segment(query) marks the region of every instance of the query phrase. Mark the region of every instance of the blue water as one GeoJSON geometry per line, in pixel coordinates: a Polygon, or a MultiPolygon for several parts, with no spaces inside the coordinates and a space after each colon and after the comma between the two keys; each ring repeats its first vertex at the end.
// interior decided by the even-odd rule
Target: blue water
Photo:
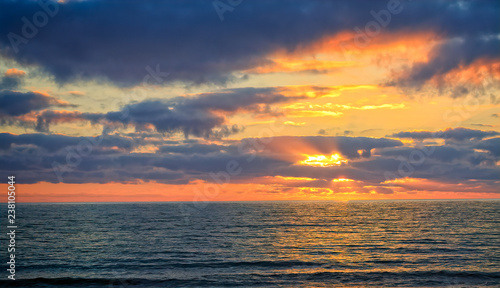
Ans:
{"type": "MultiPolygon", "coordinates": [[[[302,202],[212,203],[196,208],[190,203],[72,204],[19,204],[17,208],[16,281],[7,280],[8,272],[3,268],[0,286],[5,287],[368,287],[498,287],[500,282],[500,201],[409,201],[405,202],[302,202]]],[[[6,217],[2,217],[1,256],[7,262],[6,217]]],[[[5,207],[2,203],[2,215],[6,215],[5,207]]]]}

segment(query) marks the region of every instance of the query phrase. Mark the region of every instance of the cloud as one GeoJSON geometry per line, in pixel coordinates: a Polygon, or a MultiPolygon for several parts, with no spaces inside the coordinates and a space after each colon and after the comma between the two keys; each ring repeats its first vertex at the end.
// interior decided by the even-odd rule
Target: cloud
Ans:
{"type": "Polygon", "coordinates": [[[377,187],[373,189],[373,191],[379,194],[392,194],[395,192],[392,189],[384,187],[377,187]]]}
{"type": "MultiPolygon", "coordinates": [[[[428,62],[419,62],[412,65],[411,68],[404,72],[400,78],[395,80],[395,84],[399,86],[416,88],[421,87],[432,79],[437,79],[439,83],[444,81],[443,77],[457,68],[463,69],[472,65],[475,61],[480,60],[487,62],[496,62],[500,61],[500,57],[498,53],[500,50],[500,40],[497,35],[500,31],[496,31],[496,34],[487,37],[483,34],[450,39],[441,44],[436,45],[430,53],[428,62]]],[[[466,87],[461,86],[462,91],[455,91],[453,95],[458,96],[469,92],[466,87]]],[[[456,85],[456,82],[451,85],[456,85]]]]}
{"type": "Polygon", "coordinates": [[[272,110],[271,105],[302,99],[307,96],[298,95],[285,96],[282,92],[287,89],[278,87],[269,88],[246,88],[228,89],[212,93],[203,93],[188,97],[178,97],[171,99],[150,99],[137,103],[125,105],[121,110],[104,113],[83,113],[76,111],[44,111],[38,114],[38,122],[37,127],[38,131],[47,131],[50,124],[79,121],[90,121],[94,123],[101,121],[126,125],[132,125],[138,130],[147,130],[153,128],[158,132],[167,133],[182,132],[186,137],[193,136],[207,138],[219,138],[240,132],[241,128],[237,126],[228,124],[227,117],[239,112],[245,112],[257,115],[275,116],[280,112],[272,110]]]}
{"type": "Polygon", "coordinates": [[[197,109],[181,109],[171,106],[168,101],[156,100],[147,100],[140,103],[127,105],[122,111],[116,112],[109,112],[102,116],[107,120],[113,122],[117,122],[125,124],[133,124],[137,129],[141,130],[149,124],[153,125],[157,132],[183,132],[186,136],[193,135],[199,137],[209,137],[213,135],[215,127],[220,127],[225,123],[225,118],[205,110],[197,109]]]}
{"type": "Polygon", "coordinates": [[[199,94],[194,97],[180,97],[171,101],[177,106],[181,106],[187,109],[192,109],[211,110],[227,112],[234,112],[241,110],[257,113],[268,113],[269,109],[267,105],[295,101],[305,99],[307,96],[299,94],[292,96],[285,96],[285,92],[290,93],[289,89],[285,87],[275,87],[255,88],[250,87],[244,88],[228,89],[213,93],[203,93],[199,94]]]}
{"type": "Polygon", "coordinates": [[[67,93],[73,96],[84,96],[85,94],[84,92],[80,91],[68,91],[67,93]]]}
{"type": "Polygon", "coordinates": [[[350,159],[357,159],[362,157],[367,158],[371,156],[371,150],[377,148],[382,148],[400,146],[404,145],[401,141],[397,140],[382,138],[355,137],[337,136],[305,136],[301,137],[295,136],[281,136],[269,138],[251,138],[244,140],[249,142],[256,141],[260,141],[266,143],[270,143],[265,145],[266,151],[278,154],[292,154],[293,157],[302,157],[301,154],[308,154],[312,155],[316,154],[329,155],[333,153],[339,153],[344,157],[350,159]],[[300,154],[297,154],[300,150],[300,154]]]}
{"type": "Polygon", "coordinates": [[[2,90],[0,93],[0,116],[19,116],[30,112],[44,109],[50,107],[73,107],[75,106],[63,101],[55,98],[49,95],[43,93],[37,92],[19,92],[6,90],[2,90]]]}
{"type": "Polygon", "coordinates": [[[370,193],[389,194],[404,190],[412,191],[429,190],[429,186],[420,187],[405,180],[409,177],[421,179],[423,184],[433,181],[432,190],[437,191],[450,191],[456,186],[456,192],[477,190],[498,193],[495,182],[499,180],[498,166],[494,163],[500,158],[499,143],[500,137],[481,141],[470,147],[469,143],[448,144],[435,146],[433,153],[417,166],[409,155],[416,149],[403,146],[401,142],[392,139],[359,137],[298,137],[248,138],[226,144],[200,143],[196,141],[170,141],[160,138],[147,137],[139,139],[114,135],[104,135],[97,137],[73,137],[61,135],[29,134],[16,135],[0,133],[0,175],[14,173],[26,183],[49,182],[57,183],[61,180],[57,177],[58,172],[65,183],[107,183],[112,182],[129,183],[150,181],[182,185],[198,180],[209,182],[226,181],[220,172],[226,171],[229,162],[236,163],[242,171],[230,179],[231,183],[257,183],[265,178],[268,185],[285,192],[287,188],[307,189],[319,188],[334,192],[351,191],[357,193],[370,193]],[[304,150],[308,153],[340,153],[350,160],[339,166],[322,167],[299,164],[298,160],[302,160],[304,150]],[[138,147],[151,145],[159,146],[156,153],[134,153],[138,147]],[[372,150],[377,149],[375,153],[353,154],[356,149],[372,150]],[[413,166],[403,174],[399,172],[404,162],[413,166]],[[387,173],[396,176],[388,178],[387,173]],[[85,148],[90,143],[92,149],[85,148]]]}
{"type": "Polygon", "coordinates": [[[300,96],[285,96],[278,92],[278,88],[237,88],[239,89],[225,90],[214,93],[204,93],[191,97],[179,97],[167,100],[146,100],[140,103],[127,105],[120,112],[108,112],[102,116],[105,120],[127,124],[134,124],[139,130],[149,124],[153,125],[157,131],[170,133],[183,132],[186,138],[190,135],[207,138],[220,138],[239,132],[240,128],[234,125],[230,127],[226,125],[228,121],[225,116],[230,116],[237,112],[249,112],[255,114],[265,114],[274,115],[270,105],[304,98],[300,96]]]}
{"type": "Polygon", "coordinates": [[[297,127],[303,126],[307,123],[303,122],[296,122],[292,121],[288,120],[290,121],[286,121],[282,124],[295,127],[297,127]]]}
{"type": "Polygon", "coordinates": [[[494,155],[496,157],[500,157],[500,138],[491,138],[493,139],[484,140],[478,143],[475,147],[475,148],[479,149],[483,149],[488,151],[494,155]]]}
{"type": "Polygon", "coordinates": [[[417,140],[431,139],[435,138],[456,140],[457,141],[461,141],[473,139],[482,139],[488,137],[500,135],[500,133],[495,131],[486,131],[464,128],[461,127],[457,128],[450,128],[443,130],[434,132],[428,131],[406,131],[393,134],[388,137],[403,138],[409,138],[417,140]]]}
{"type": "Polygon", "coordinates": [[[19,77],[15,76],[16,77],[5,76],[1,78],[0,83],[0,90],[14,90],[16,89],[21,85],[22,81],[19,77]]]}
{"type": "MultiPolygon", "coordinates": [[[[94,124],[98,122],[102,117],[100,113],[84,113],[77,111],[69,111],[49,110],[46,110],[36,113],[36,122],[34,126],[35,131],[40,132],[49,132],[50,128],[50,125],[55,124],[75,122],[84,121],[89,121],[94,124]]],[[[24,124],[26,127],[26,120],[24,124]]]]}
{"type": "MultiPolygon", "coordinates": [[[[94,79],[103,78],[119,85],[135,85],[141,83],[146,76],[150,75],[146,67],[160,67],[162,73],[171,73],[163,82],[180,81],[192,83],[224,83],[240,78],[233,72],[246,71],[273,63],[267,56],[279,50],[291,52],[324,38],[365,25],[374,19],[370,11],[379,11],[387,7],[387,0],[373,1],[290,1],[264,0],[249,1],[232,12],[225,15],[225,22],[221,22],[210,1],[186,1],[178,0],[155,3],[153,9],[148,1],[67,1],[59,3],[59,13],[26,44],[17,44],[19,51],[15,53],[9,37],[1,37],[0,42],[0,53],[5,57],[26,65],[36,65],[52,75],[62,84],[77,79],[94,79]],[[79,21],[74,19],[92,19],[92,21],[79,21]]],[[[482,40],[481,36],[497,35],[499,30],[498,20],[499,6],[497,1],[462,1],[459,6],[456,2],[426,0],[410,2],[401,1],[402,12],[392,16],[391,23],[384,28],[387,33],[431,31],[448,39],[463,38],[465,43],[457,44],[449,42],[436,48],[430,62],[424,65],[416,65],[409,75],[409,81],[424,81],[433,74],[447,72],[443,70],[436,70],[437,64],[445,64],[446,70],[452,69],[458,63],[467,63],[491,54],[492,49],[497,45],[495,40],[488,41],[482,40]]],[[[23,17],[29,18],[42,8],[34,0],[22,4],[4,0],[0,4],[0,35],[16,34],[22,37],[23,17]]]]}
{"type": "Polygon", "coordinates": [[[25,71],[14,68],[10,68],[5,72],[5,76],[12,77],[21,77],[25,75],[26,75],[26,73],[25,71]]]}
{"type": "Polygon", "coordinates": [[[159,147],[159,153],[166,153],[189,154],[202,154],[219,153],[228,152],[226,153],[237,154],[237,147],[233,146],[228,146],[213,144],[203,144],[193,143],[195,144],[181,145],[168,145],[159,147]]]}
{"type": "Polygon", "coordinates": [[[75,146],[81,143],[91,142],[93,146],[108,147],[116,147],[131,150],[134,146],[134,142],[130,139],[112,135],[107,135],[100,137],[75,137],[52,134],[54,135],[40,134],[24,134],[18,135],[7,133],[0,133],[0,150],[7,150],[11,149],[13,145],[32,145],[43,149],[49,152],[56,152],[68,147],[75,146]]]}
{"type": "Polygon", "coordinates": [[[483,127],[487,127],[491,128],[495,126],[494,125],[482,124],[479,123],[470,124],[473,126],[483,127]]]}
{"type": "Polygon", "coordinates": [[[23,81],[23,77],[27,74],[24,71],[13,68],[11,68],[6,71],[3,77],[0,78],[0,90],[13,90],[19,88],[23,81]]]}
{"type": "MultiPolygon", "coordinates": [[[[391,148],[387,149],[382,149],[379,154],[386,157],[393,157],[397,159],[407,159],[408,162],[420,163],[424,162],[429,163],[464,163],[471,166],[486,165],[495,165],[496,159],[485,153],[481,152],[476,152],[473,148],[475,147],[464,146],[458,147],[454,145],[448,145],[444,146],[422,146],[417,148],[409,147],[400,147],[396,149],[391,148]]],[[[492,147],[486,143],[483,148],[477,148],[479,149],[490,150],[492,147]]]]}

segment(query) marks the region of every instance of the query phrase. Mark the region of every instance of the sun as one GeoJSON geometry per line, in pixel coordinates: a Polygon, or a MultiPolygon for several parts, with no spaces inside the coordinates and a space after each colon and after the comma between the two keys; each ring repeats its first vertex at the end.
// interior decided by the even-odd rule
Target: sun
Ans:
{"type": "Polygon", "coordinates": [[[322,167],[339,166],[344,163],[347,163],[347,160],[345,160],[337,153],[328,156],[324,155],[312,155],[302,154],[307,158],[304,160],[299,162],[299,164],[304,165],[320,167],[322,167]]]}

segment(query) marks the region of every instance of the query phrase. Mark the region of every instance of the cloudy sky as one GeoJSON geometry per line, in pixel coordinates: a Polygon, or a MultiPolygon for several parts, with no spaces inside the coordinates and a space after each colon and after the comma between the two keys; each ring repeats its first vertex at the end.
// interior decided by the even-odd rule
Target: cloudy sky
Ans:
{"type": "Polygon", "coordinates": [[[136,1],[129,0],[49,1],[4,1],[0,2],[0,170],[3,179],[15,174],[19,200],[27,202],[114,201],[320,200],[469,198],[498,198],[500,194],[500,1],[397,1],[202,0],[136,1]]]}

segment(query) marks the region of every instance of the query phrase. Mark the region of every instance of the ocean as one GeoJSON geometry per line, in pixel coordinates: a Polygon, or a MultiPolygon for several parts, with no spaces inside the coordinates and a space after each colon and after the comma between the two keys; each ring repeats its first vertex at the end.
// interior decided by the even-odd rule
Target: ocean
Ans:
{"type": "Polygon", "coordinates": [[[8,237],[6,204],[2,204],[1,253],[3,265],[0,287],[500,287],[500,201],[383,201],[361,202],[212,202],[196,207],[191,203],[39,204],[18,204],[16,208],[16,280],[8,280],[8,237]]]}

